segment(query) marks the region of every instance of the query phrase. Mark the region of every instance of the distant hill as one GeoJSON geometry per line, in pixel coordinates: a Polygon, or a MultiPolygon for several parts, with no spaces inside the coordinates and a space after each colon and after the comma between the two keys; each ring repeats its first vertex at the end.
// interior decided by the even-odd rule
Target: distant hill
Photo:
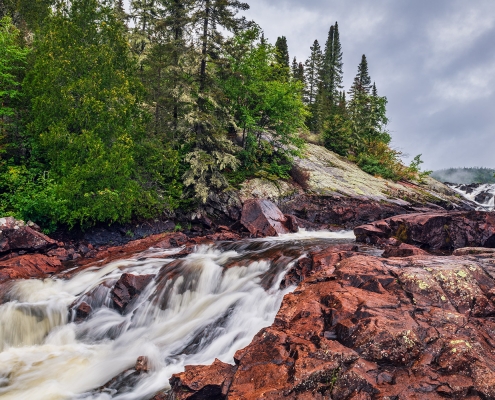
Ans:
{"type": "Polygon", "coordinates": [[[495,183],[495,169],[477,167],[471,168],[452,168],[435,171],[430,175],[437,180],[442,182],[446,182],[462,184],[477,183],[495,183]]]}

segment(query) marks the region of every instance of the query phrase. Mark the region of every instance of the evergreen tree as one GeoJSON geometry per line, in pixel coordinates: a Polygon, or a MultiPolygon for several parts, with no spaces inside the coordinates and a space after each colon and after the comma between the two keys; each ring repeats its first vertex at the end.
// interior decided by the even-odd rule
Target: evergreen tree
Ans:
{"type": "Polygon", "coordinates": [[[304,99],[306,104],[308,104],[309,110],[311,114],[308,118],[307,124],[310,130],[314,131],[317,129],[319,120],[318,113],[318,103],[317,105],[318,94],[321,87],[322,54],[320,46],[317,40],[315,40],[311,49],[310,57],[305,61],[305,75],[306,87],[304,99]]]}
{"type": "Polygon", "coordinates": [[[172,141],[174,145],[186,142],[190,128],[186,122],[193,106],[194,76],[196,68],[197,54],[195,50],[188,42],[187,32],[191,23],[190,14],[193,4],[193,0],[158,0],[155,10],[154,24],[148,29],[149,49],[143,61],[144,69],[143,82],[148,89],[147,99],[154,111],[152,131],[164,140],[172,141]]]}
{"type": "MultiPolygon", "coordinates": [[[[164,187],[148,181],[149,177],[139,174],[144,170],[151,170],[152,166],[141,164],[160,157],[147,145],[144,133],[144,114],[140,107],[142,88],[135,75],[136,67],[129,54],[124,25],[116,18],[114,9],[95,0],[79,0],[68,7],[61,1],[53,14],[46,22],[35,43],[35,62],[25,81],[26,89],[32,100],[32,120],[29,129],[33,144],[32,159],[41,165],[45,172],[39,180],[41,186],[35,203],[36,211],[56,222],[85,225],[98,221],[127,221],[134,215],[150,216],[173,206],[173,179],[177,160],[172,157],[163,160],[167,165],[162,167],[164,187]]],[[[23,210],[29,216],[30,210],[23,210]]]]}
{"type": "Polygon", "coordinates": [[[184,184],[193,188],[196,197],[205,203],[213,189],[219,189],[228,185],[221,171],[227,168],[236,169],[238,162],[233,153],[237,150],[232,142],[227,138],[226,133],[231,126],[232,120],[231,116],[225,113],[221,105],[221,96],[215,76],[215,63],[220,62],[219,53],[224,46],[225,38],[221,30],[226,30],[236,33],[247,27],[248,23],[244,17],[237,17],[238,12],[249,9],[248,4],[235,0],[196,0],[192,20],[199,38],[201,48],[196,109],[191,117],[194,121],[194,127],[195,137],[193,143],[194,148],[184,159],[190,166],[184,177],[184,184]]]}
{"type": "Polygon", "coordinates": [[[285,36],[282,36],[277,38],[275,46],[277,51],[276,60],[278,64],[284,67],[289,68],[289,60],[290,60],[287,40],[285,36]]]}
{"type": "Polygon", "coordinates": [[[352,100],[357,96],[366,94],[370,94],[371,86],[371,79],[369,75],[368,69],[368,65],[367,60],[365,55],[363,53],[361,61],[358,67],[358,71],[354,79],[353,84],[349,92],[352,100]]]}
{"type": "Polygon", "coordinates": [[[295,56],[292,63],[292,76],[294,79],[298,79],[296,78],[298,74],[299,65],[295,56]]]}
{"type": "Polygon", "coordinates": [[[298,81],[304,83],[305,79],[304,72],[304,65],[299,62],[298,64],[296,57],[294,57],[292,65],[292,77],[293,79],[298,81]]]}
{"type": "Polygon", "coordinates": [[[343,55],[340,41],[340,37],[338,24],[337,22],[330,27],[328,38],[325,47],[322,69],[322,95],[325,99],[323,103],[325,107],[324,113],[328,114],[332,114],[332,108],[338,104],[343,81],[343,64],[342,59],[343,55]]]}

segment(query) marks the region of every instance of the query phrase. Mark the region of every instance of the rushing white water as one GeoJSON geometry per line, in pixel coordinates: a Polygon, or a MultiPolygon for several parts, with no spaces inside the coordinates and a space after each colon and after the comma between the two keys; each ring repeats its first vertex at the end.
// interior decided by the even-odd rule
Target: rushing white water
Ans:
{"type": "Polygon", "coordinates": [[[203,246],[182,260],[172,260],[173,251],[150,250],[131,259],[116,262],[79,273],[69,280],[55,279],[19,281],[10,292],[10,301],[0,306],[0,399],[30,400],[87,399],[146,399],[167,386],[170,375],[184,370],[184,365],[211,364],[215,358],[231,363],[235,351],[246,346],[260,329],[272,323],[284,295],[293,288],[279,290],[280,283],[290,266],[310,248],[353,239],[353,233],[303,232],[267,240],[253,240],[210,247],[203,246]],[[156,276],[134,303],[130,303],[123,316],[112,307],[111,288],[124,273],[156,276]],[[150,372],[139,376],[129,385],[111,387],[102,391],[94,390],[125,370],[134,366],[139,355],[149,358],[150,372]],[[69,305],[84,302],[91,305],[93,311],[89,318],[79,323],[71,322],[74,316],[68,313],[69,305]],[[269,257],[275,253],[284,255],[272,263],[269,257]]]}
{"type": "Polygon", "coordinates": [[[460,184],[450,184],[449,186],[458,193],[467,199],[474,202],[478,205],[478,210],[483,211],[495,211],[495,184],[464,185],[460,184]]]}

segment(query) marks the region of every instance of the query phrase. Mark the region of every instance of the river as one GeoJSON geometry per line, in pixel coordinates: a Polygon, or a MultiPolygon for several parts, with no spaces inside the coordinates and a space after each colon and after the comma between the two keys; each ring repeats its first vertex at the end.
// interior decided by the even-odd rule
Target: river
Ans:
{"type": "Polygon", "coordinates": [[[198,247],[195,252],[180,260],[173,257],[180,249],[165,251],[152,248],[129,259],[114,262],[77,273],[70,279],[56,278],[16,282],[10,290],[7,302],[0,306],[0,399],[31,400],[86,399],[149,399],[154,393],[167,387],[170,375],[183,371],[185,365],[211,364],[215,358],[232,364],[234,352],[248,345],[259,330],[272,324],[284,295],[295,288],[280,289],[280,283],[295,261],[309,251],[335,244],[354,242],[353,232],[302,232],[276,238],[248,240],[198,247]],[[136,300],[128,306],[123,315],[114,309],[110,290],[124,273],[155,276],[136,300]],[[140,355],[148,358],[150,371],[121,381],[100,390],[96,389],[134,365],[140,355]],[[86,302],[93,310],[88,319],[75,323],[75,313],[68,312],[70,306],[86,302]]]}

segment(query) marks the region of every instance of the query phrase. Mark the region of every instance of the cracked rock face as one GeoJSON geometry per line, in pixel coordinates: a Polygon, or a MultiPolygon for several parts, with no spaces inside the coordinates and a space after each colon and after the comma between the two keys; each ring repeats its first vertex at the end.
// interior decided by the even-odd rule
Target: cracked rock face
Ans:
{"type": "Polygon", "coordinates": [[[484,254],[444,257],[421,255],[403,258],[381,258],[360,254],[341,248],[329,248],[318,254],[309,254],[293,272],[302,281],[294,292],[286,296],[273,325],[260,331],[250,345],[236,353],[232,368],[220,363],[198,369],[198,376],[190,369],[172,378],[173,396],[179,393],[181,399],[211,398],[203,391],[206,386],[217,394],[215,398],[242,399],[439,399],[444,398],[495,399],[495,259],[492,254],[484,254]]]}

